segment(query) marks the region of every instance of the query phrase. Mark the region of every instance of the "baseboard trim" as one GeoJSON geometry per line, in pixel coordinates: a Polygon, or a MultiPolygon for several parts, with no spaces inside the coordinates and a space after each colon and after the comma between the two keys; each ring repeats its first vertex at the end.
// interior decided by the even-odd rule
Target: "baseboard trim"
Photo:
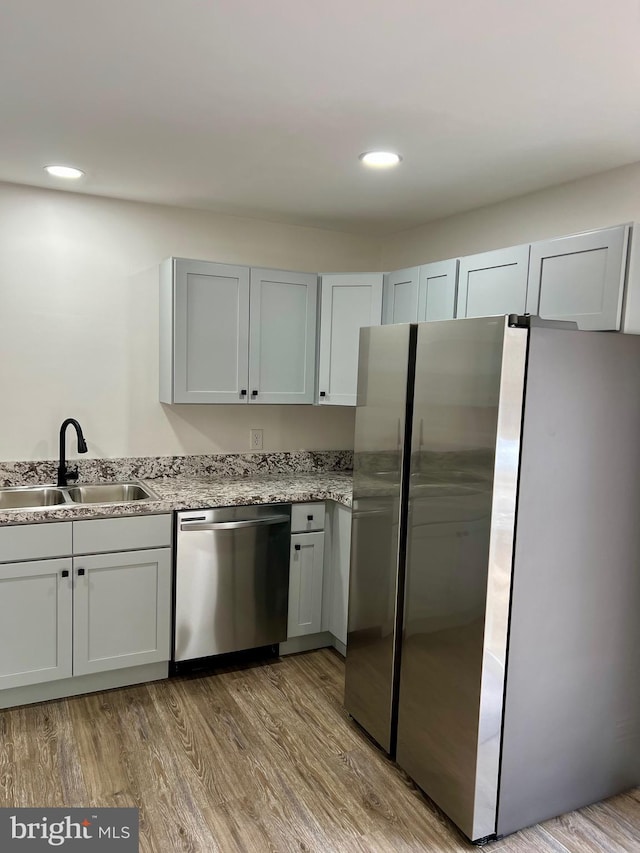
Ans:
{"type": "Polygon", "coordinates": [[[346,656],[346,645],[328,631],[318,633],[292,638],[284,642],[279,644],[279,655],[283,656],[329,647],[335,648],[343,657],[346,656]]]}
{"type": "Polygon", "coordinates": [[[335,636],[331,634],[332,638],[332,644],[335,649],[344,657],[346,657],[347,646],[335,636]]]}
{"type": "Polygon", "coordinates": [[[333,637],[328,631],[291,638],[279,645],[279,654],[282,656],[328,647],[333,645],[333,637]]]}
{"type": "Polygon", "coordinates": [[[168,661],[80,676],[32,685],[12,688],[0,691],[0,709],[63,698],[163,679],[168,677],[168,661]]]}

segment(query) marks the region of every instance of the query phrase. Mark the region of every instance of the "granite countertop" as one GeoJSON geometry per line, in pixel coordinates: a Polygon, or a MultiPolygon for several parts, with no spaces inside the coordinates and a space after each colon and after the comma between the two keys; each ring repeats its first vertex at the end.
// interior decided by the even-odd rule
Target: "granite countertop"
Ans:
{"type": "Polygon", "coordinates": [[[283,503],[332,500],[351,507],[352,495],[352,472],[331,471],[324,472],[252,475],[240,477],[180,475],[140,481],[156,493],[158,500],[152,500],[106,504],[68,505],[54,506],[41,509],[0,509],[0,526],[45,522],[156,514],[182,510],[198,509],[236,505],[283,503]]]}

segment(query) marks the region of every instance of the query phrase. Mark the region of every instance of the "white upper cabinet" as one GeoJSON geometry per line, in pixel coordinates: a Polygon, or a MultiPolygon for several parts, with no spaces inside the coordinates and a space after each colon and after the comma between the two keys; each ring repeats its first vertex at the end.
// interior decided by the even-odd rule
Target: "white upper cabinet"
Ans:
{"type": "Polygon", "coordinates": [[[530,246],[524,245],[477,254],[461,258],[459,269],[456,317],[460,318],[512,314],[524,314],[526,309],[528,267],[530,246]]]}
{"type": "Polygon", "coordinates": [[[314,403],[316,341],[317,275],[232,266],[215,263],[173,258],[162,263],[160,279],[160,401],[168,403],[314,403]]]}
{"type": "Polygon", "coordinates": [[[582,330],[616,330],[620,328],[628,242],[630,230],[629,226],[619,226],[582,234],[535,243],[531,248],[527,305],[527,312],[549,319],[575,321],[582,330]]]}
{"type": "Polygon", "coordinates": [[[383,311],[382,324],[389,324],[415,322],[418,316],[418,298],[419,266],[387,273],[384,276],[383,305],[383,311]]]}
{"type": "Polygon", "coordinates": [[[453,319],[456,315],[456,291],[458,272],[458,259],[453,259],[423,265],[419,269],[417,316],[418,322],[453,319]]]}
{"type": "Polygon", "coordinates": [[[262,269],[251,269],[250,295],[249,382],[249,398],[252,403],[314,403],[317,297],[317,275],[262,269]]]}
{"type": "Polygon", "coordinates": [[[396,271],[384,274],[383,310],[383,323],[387,324],[451,319],[455,318],[458,262],[457,258],[396,271]]]}
{"type": "Polygon", "coordinates": [[[360,327],[381,325],[382,307],[383,273],[363,273],[359,274],[331,274],[322,276],[319,363],[319,404],[356,406],[359,338],[360,327]]]}
{"type": "Polygon", "coordinates": [[[249,269],[243,267],[175,258],[164,262],[161,267],[160,318],[160,401],[167,403],[230,403],[246,401],[248,380],[249,294],[249,269]]]}

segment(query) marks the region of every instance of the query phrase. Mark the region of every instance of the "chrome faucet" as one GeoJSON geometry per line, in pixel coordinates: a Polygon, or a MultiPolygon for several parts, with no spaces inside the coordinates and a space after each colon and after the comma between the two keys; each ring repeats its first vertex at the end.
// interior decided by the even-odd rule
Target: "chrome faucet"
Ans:
{"type": "Polygon", "coordinates": [[[79,475],[78,469],[68,470],[66,460],[66,430],[69,425],[73,426],[77,435],[77,447],[78,453],[87,453],[87,446],[79,422],[73,418],[67,418],[62,424],[60,428],[59,443],[59,462],[57,474],[57,486],[66,486],[69,480],[77,480],[79,475]]]}

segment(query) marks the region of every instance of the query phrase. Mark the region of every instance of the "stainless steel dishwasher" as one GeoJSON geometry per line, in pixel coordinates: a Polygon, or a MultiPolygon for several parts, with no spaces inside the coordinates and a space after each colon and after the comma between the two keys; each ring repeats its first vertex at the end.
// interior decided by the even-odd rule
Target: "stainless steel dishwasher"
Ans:
{"type": "Polygon", "coordinates": [[[178,512],[175,605],[174,662],[182,661],[276,644],[286,639],[287,623],[291,505],[264,505],[178,512]]]}

